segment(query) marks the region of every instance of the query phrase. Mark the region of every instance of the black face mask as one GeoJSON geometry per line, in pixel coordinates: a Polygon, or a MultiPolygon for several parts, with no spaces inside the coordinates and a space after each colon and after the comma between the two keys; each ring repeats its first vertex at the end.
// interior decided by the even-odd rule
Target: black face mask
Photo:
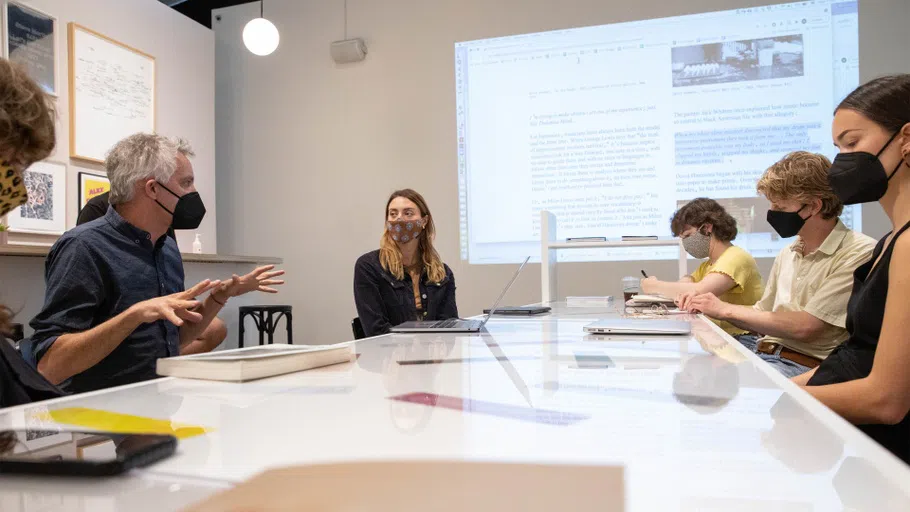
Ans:
{"type": "Polygon", "coordinates": [[[173,217],[172,224],[172,229],[196,229],[201,223],[206,213],[206,209],[199,193],[195,192],[188,193],[182,196],[179,196],[162,184],[158,183],[162,188],[178,198],[174,211],[170,211],[162,204],[156,200],[159,205],[173,217]]]}
{"type": "Polygon", "coordinates": [[[800,209],[795,212],[788,212],[773,210],[768,210],[767,215],[767,221],[782,238],[789,238],[798,234],[808,219],[803,219],[799,214],[807,205],[803,205],[800,209]]]}
{"type": "Polygon", "coordinates": [[[845,205],[851,205],[878,201],[885,195],[890,180],[903,164],[903,159],[889,176],[878,158],[900,132],[896,132],[876,155],[865,152],[855,152],[838,154],[828,172],[828,181],[835,193],[845,205]]]}

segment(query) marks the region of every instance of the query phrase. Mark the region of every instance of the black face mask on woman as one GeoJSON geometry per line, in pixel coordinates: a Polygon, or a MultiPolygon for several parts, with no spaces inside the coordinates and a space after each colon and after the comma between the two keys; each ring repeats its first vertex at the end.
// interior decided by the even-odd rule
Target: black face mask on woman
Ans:
{"type": "Polygon", "coordinates": [[[863,151],[837,154],[828,172],[828,181],[835,193],[845,205],[851,205],[878,201],[885,195],[890,180],[904,163],[902,159],[891,173],[887,174],[879,158],[900,132],[893,135],[879,152],[874,155],[863,151]]]}
{"type": "Polygon", "coordinates": [[[162,188],[178,198],[177,203],[173,211],[168,210],[163,204],[156,200],[159,205],[173,217],[172,224],[172,229],[196,229],[201,223],[205,215],[206,211],[204,204],[198,192],[192,192],[179,196],[162,184],[158,183],[162,188]]]}

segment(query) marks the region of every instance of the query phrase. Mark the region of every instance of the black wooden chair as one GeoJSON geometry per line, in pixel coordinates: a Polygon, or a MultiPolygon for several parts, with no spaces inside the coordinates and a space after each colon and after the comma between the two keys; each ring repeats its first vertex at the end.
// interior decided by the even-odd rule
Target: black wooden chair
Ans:
{"type": "Polygon", "coordinates": [[[287,330],[287,342],[293,345],[292,326],[292,307],[288,305],[273,305],[261,306],[240,306],[239,311],[239,348],[243,348],[245,328],[244,323],[246,317],[251,316],[259,333],[259,346],[263,345],[265,341],[265,335],[268,334],[268,344],[272,344],[274,339],[274,333],[277,327],[279,320],[284,316],[287,330]]]}

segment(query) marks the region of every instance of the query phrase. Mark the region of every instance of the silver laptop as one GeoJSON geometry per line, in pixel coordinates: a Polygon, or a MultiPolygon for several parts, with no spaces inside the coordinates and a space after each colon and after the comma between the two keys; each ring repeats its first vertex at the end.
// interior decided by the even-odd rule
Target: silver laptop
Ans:
{"type": "Polygon", "coordinates": [[[414,321],[406,322],[392,328],[390,332],[397,333],[447,332],[479,332],[495,312],[500,303],[519,275],[531,257],[529,255],[519,267],[511,279],[501,293],[488,314],[481,320],[472,320],[454,319],[434,321],[414,321]]]}
{"type": "Polygon", "coordinates": [[[585,332],[596,334],[649,334],[662,335],[666,334],[685,335],[690,334],[691,330],[690,323],[685,321],[664,320],[658,319],[613,318],[602,320],[589,324],[584,327],[585,332]]]}

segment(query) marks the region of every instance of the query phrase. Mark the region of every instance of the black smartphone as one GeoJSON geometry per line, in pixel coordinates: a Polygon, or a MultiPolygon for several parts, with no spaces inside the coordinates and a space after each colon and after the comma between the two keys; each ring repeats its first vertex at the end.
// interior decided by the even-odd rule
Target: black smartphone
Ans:
{"type": "Polygon", "coordinates": [[[167,435],[25,430],[2,430],[0,434],[0,473],[82,476],[108,476],[120,474],[132,469],[150,464],[171,456],[176,451],[177,439],[173,436],[167,435]]]}

